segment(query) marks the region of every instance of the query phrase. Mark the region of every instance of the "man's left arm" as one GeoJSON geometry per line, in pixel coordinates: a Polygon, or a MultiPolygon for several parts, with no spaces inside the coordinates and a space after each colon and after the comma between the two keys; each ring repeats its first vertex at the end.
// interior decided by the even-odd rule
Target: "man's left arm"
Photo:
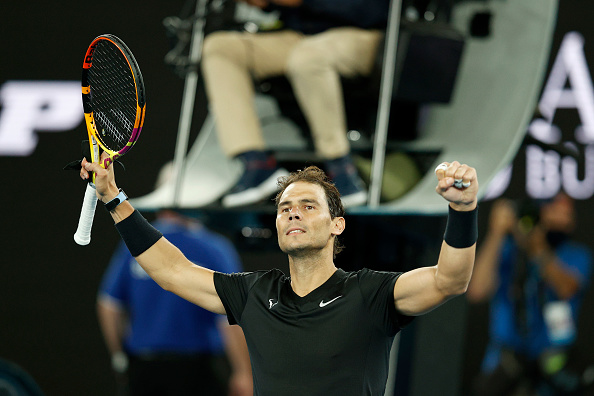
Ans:
{"type": "Polygon", "coordinates": [[[455,162],[449,163],[444,163],[437,168],[435,172],[438,180],[436,191],[449,202],[449,212],[448,221],[437,265],[430,267],[423,267],[402,274],[396,283],[394,289],[394,299],[397,310],[403,314],[411,316],[420,315],[430,311],[453,297],[465,293],[471,278],[475,257],[477,233],[477,204],[478,182],[475,168],[455,162]]]}

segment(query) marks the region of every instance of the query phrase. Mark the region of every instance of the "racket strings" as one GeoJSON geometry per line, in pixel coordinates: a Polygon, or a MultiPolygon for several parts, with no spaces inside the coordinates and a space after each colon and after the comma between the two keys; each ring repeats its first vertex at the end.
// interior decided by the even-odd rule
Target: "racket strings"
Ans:
{"type": "Polygon", "coordinates": [[[119,151],[126,146],[132,135],[137,115],[137,106],[136,87],[133,75],[126,59],[119,49],[109,42],[101,41],[97,46],[94,53],[92,66],[89,70],[89,81],[93,111],[98,136],[106,147],[114,151],[119,151]]]}

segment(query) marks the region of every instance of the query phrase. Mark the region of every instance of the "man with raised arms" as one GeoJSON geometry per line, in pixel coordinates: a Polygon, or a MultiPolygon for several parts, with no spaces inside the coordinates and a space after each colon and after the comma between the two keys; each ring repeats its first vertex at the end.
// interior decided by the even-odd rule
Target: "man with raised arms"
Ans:
{"type": "Polygon", "coordinates": [[[389,352],[394,336],[414,317],[430,311],[450,299],[465,292],[472,274],[477,236],[477,201],[478,183],[475,169],[457,162],[443,163],[436,169],[437,191],[449,204],[449,217],[439,257],[435,266],[418,268],[404,273],[365,270],[346,272],[334,266],[334,258],[341,248],[337,237],[345,231],[344,209],[338,191],[321,169],[312,166],[279,179],[276,221],[279,247],[288,255],[290,276],[278,270],[223,274],[193,264],[142,217],[127,201],[116,185],[112,165],[104,170],[99,164],[82,161],[81,177],[87,180],[90,171],[96,173],[97,195],[108,207],[120,234],[137,261],[160,286],[208,310],[228,316],[229,323],[242,326],[248,345],[253,373],[254,395],[274,396],[333,395],[383,395],[388,372],[389,352]]]}

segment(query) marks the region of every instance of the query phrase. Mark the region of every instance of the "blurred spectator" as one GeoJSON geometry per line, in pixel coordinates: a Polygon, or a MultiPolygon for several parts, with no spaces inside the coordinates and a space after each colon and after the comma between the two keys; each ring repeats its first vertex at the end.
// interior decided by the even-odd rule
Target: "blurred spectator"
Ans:
{"type": "MultiPolygon", "coordinates": [[[[122,388],[129,388],[129,395],[176,395],[214,395],[251,396],[253,391],[251,369],[246,343],[240,326],[229,326],[224,317],[205,310],[163,289],[149,277],[129,253],[122,242],[114,254],[100,287],[97,305],[99,320],[106,344],[112,357],[112,367],[122,388]]],[[[170,210],[162,210],[157,213],[157,219],[153,224],[192,261],[213,270],[226,273],[238,272],[242,270],[237,252],[229,240],[209,230],[200,222],[170,210]]],[[[170,175],[171,163],[162,170],[157,185],[161,184],[170,175]]]]}
{"type": "Polygon", "coordinates": [[[282,29],[258,33],[220,31],[208,35],[205,40],[202,58],[202,68],[208,96],[215,119],[221,147],[228,156],[239,158],[245,166],[245,171],[236,185],[223,197],[222,204],[227,207],[251,204],[266,198],[276,192],[276,178],[289,174],[286,169],[279,168],[274,157],[267,150],[253,103],[254,88],[252,78],[258,79],[286,75],[291,83],[297,100],[309,125],[317,153],[325,162],[326,170],[340,192],[345,207],[365,204],[368,192],[358,174],[350,154],[342,89],[340,77],[349,78],[370,75],[388,16],[389,0],[245,0],[248,4],[272,11],[278,11],[282,29]]]}
{"type": "Polygon", "coordinates": [[[490,338],[485,354],[480,375],[474,383],[474,394],[478,396],[505,395],[575,395],[583,385],[581,376],[569,369],[572,346],[575,342],[579,307],[589,283],[592,269],[591,254],[588,248],[570,239],[571,234],[575,227],[576,217],[573,200],[561,192],[550,201],[544,202],[533,201],[518,208],[510,200],[502,199],[495,202],[491,211],[487,234],[478,249],[474,273],[466,296],[472,302],[490,301],[490,338]]]}

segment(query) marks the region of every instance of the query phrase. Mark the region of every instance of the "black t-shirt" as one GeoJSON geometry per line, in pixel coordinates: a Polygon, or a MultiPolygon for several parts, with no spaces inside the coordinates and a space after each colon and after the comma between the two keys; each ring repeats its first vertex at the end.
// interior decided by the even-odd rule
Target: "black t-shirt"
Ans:
{"type": "Polygon", "coordinates": [[[380,272],[364,269],[357,272],[348,272],[338,269],[324,284],[303,297],[296,296],[290,285],[290,278],[278,270],[231,274],[215,273],[214,281],[217,292],[224,305],[231,324],[239,324],[243,329],[249,349],[254,381],[254,396],[278,396],[383,395],[388,372],[389,352],[394,336],[411,319],[397,313],[394,305],[393,292],[395,283],[401,273],[380,272]]]}

